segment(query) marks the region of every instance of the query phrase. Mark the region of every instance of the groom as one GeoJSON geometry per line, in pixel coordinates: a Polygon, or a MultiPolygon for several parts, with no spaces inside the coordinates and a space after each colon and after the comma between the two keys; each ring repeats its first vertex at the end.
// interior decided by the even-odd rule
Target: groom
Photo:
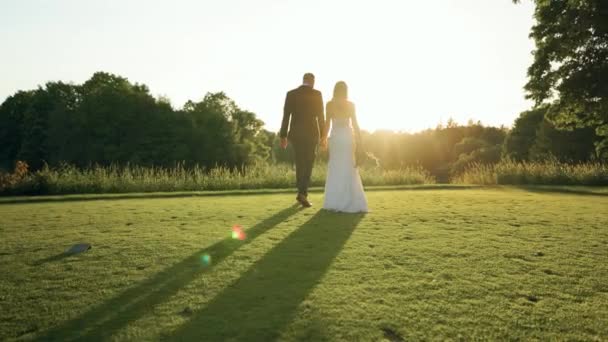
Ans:
{"type": "Polygon", "coordinates": [[[303,77],[303,84],[299,87],[287,93],[285,101],[283,118],[280,132],[281,146],[284,150],[288,144],[288,139],[293,145],[295,154],[296,168],[296,180],[298,191],[296,199],[303,207],[310,207],[311,203],[307,200],[308,188],[315,158],[317,143],[326,141],[323,135],[325,125],[324,114],[324,106],[321,92],[314,89],[315,77],[312,73],[306,73],[303,77]]]}

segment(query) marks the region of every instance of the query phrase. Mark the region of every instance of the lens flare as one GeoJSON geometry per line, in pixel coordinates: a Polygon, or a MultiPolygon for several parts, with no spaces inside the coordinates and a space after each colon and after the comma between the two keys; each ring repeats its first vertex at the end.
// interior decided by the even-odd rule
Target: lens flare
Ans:
{"type": "Polygon", "coordinates": [[[240,225],[234,225],[232,228],[232,235],[231,235],[233,239],[237,239],[242,241],[246,239],[246,235],[243,229],[240,225]]]}
{"type": "Polygon", "coordinates": [[[200,258],[203,265],[208,266],[211,264],[211,256],[208,254],[203,254],[200,258]]]}

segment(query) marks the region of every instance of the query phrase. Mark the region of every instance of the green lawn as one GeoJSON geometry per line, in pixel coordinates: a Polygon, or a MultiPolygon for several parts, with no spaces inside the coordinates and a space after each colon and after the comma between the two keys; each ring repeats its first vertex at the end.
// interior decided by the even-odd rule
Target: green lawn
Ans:
{"type": "Polygon", "coordinates": [[[22,339],[61,340],[185,340],[204,341],[241,340],[378,341],[472,339],[608,340],[608,193],[602,190],[532,188],[439,188],[415,190],[380,190],[367,192],[372,212],[366,215],[335,214],[320,210],[322,194],[312,194],[315,207],[302,210],[292,205],[294,196],[286,193],[219,196],[87,199],[68,198],[36,203],[0,203],[0,340],[22,339]],[[90,242],[94,247],[83,255],[67,257],[61,254],[71,243],[90,242]],[[240,223],[248,233],[245,241],[230,239],[231,226],[240,223]],[[211,264],[205,264],[201,256],[211,255],[211,264]]]}

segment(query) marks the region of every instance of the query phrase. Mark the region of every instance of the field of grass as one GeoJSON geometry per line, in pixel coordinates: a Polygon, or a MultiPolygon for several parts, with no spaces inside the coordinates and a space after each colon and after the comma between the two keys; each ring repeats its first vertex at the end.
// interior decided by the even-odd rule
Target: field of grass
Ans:
{"type": "Polygon", "coordinates": [[[263,341],[278,340],[387,341],[452,339],[525,340],[608,340],[608,192],[550,188],[456,188],[409,190],[379,190],[367,192],[371,212],[365,215],[339,214],[319,210],[323,195],[312,193],[313,209],[293,207],[294,194],[253,194],[238,196],[156,197],[59,198],[35,203],[0,202],[0,340],[124,340],[263,341]],[[65,256],[61,252],[78,241],[92,243],[92,250],[76,256],[65,256]],[[230,238],[232,225],[241,224],[248,235],[243,241],[230,238]]]}

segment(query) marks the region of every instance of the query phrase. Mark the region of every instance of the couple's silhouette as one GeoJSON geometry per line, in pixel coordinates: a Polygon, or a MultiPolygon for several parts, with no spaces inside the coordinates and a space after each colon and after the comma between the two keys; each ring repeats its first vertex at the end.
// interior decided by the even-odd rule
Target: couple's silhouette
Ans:
{"type": "Polygon", "coordinates": [[[280,132],[281,146],[286,149],[289,141],[292,145],[295,153],[297,194],[296,200],[304,207],[310,207],[312,203],[308,202],[308,189],[317,149],[319,144],[324,148],[329,148],[329,157],[325,187],[325,195],[323,208],[334,211],[347,212],[367,212],[368,208],[355,157],[356,142],[360,147],[360,131],[356,117],[354,104],[348,100],[348,88],[345,82],[341,81],[336,83],[332,100],[324,106],[321,92],[314,89],[315,77],[312,73],[306,73],[303,77],[303,84],[297,88],[288,92],[286,96],[282,123],[280,132]]]}

